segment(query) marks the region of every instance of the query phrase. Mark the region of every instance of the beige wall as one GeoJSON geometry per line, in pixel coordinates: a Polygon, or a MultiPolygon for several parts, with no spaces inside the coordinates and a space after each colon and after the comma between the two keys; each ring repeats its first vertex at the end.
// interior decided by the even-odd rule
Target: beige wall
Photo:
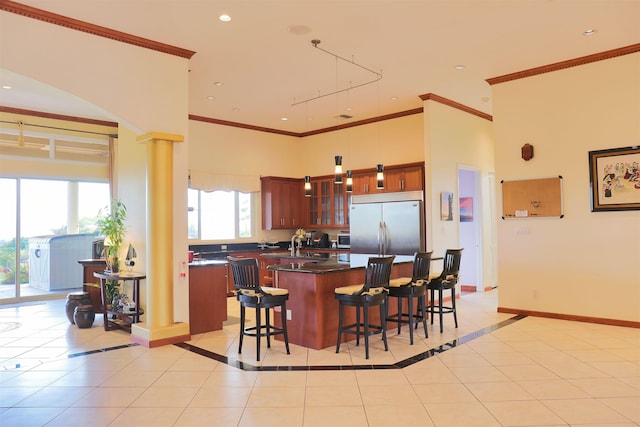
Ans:
{"type": "MultiPolygon", "coordinates": [[[[14,73],[34,79],[94,105],[127,131],[123,131],[118,141],[118,195],[127,206],[129,214],[127,225],[132,231],[130,238],[135,238],[137,246],[144,246],[142,239],[146,239],[146,215],[146,198],[145,185],[146,157],[140,154],[136,136],[150,132],[158,132],[183,135],[188,139],[188,60],[54,25],[10,13],[1,13],[0,39],[19,41],[14,43],[0,43],[0,55],[2,67],[14,73]]],[[[188,282],[179,279],[179,265],[182,260],[186,261],[188,248],[186,219],[187,211],[186,191],[187,185],[187,143],[174,146],[174,225],[174,253],[167,255],[174,263],[174,308],[176,321],[188,321],[188,282]]],[[[144,271],[146,267],[142,261],[139,268],[144,271]]]]}
{"type": "MultiPolygon", "coordinates": [[[[498,228],[499,242],[499,306],[514,309],[633,321],[640,321],[640,211],[612,212],[590,212],[590,190],[588,170],[588,151],[636,145],[640,144],[640,54],[636,53],[572,68],[495,85],[493,89],[496,147],[496,181],[541,178],[561,175],[563,179],[564,218],[500,220],[498,228]],[[520,158],[520,146],[530,142],[535,148],[535,157],[527,163],[520,158]]],[[[497,190],[500,199],[500,187],[498,183],[497,190]]]]}
{"type": "Polygon", "coordinates": [[[442,256],[447,248],[456,248],[460,246],[458,207],[454,202],[454,221],[441,221],[440,216],[440,192],[454,192],[454,201],[458,200],[458,169],[462,167],[479,170],[481,179],[481,196],[480,200],[482,216],[481,232],[482,258],[480,266],[482,273],[482,282],[480,288],[494,286],[496,282],[494,271],[495,246],[493,236],[495,221],[493,210],[494,197],[489,185],[494,169],[494,157],[493,126],[491,121],[479,117],[431,100],[424,102],[424,147],[426,161],[427,199],[427,248],[434,251],[434,256],[442,256]]]}

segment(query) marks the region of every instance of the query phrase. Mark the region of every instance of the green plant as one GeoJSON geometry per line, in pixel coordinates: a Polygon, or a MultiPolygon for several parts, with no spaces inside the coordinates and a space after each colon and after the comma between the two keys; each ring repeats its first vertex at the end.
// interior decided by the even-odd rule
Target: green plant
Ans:
{"type": "Polygon", "coordinates": [[[119,251],[123,241],[126,229],[125,225],[126,215],[126,206],[119,200],[112,200],[110,207],[106,207],[100,210],[98,214],[98,218],[96,223],[98,232],[105,237],[105,259],[109,270],[114,273],[119,271],[119,251]]]}

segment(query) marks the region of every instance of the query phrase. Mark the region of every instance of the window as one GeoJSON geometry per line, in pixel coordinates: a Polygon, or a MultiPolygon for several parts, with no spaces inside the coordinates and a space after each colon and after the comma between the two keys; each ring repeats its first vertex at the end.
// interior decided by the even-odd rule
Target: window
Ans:
{"type": "Polygon", "coordinates": [[[211,240],[231,240],[252,237],[253,227],[253,193],[244,193],[233,191],[218,191],[208,192],[192,189],[188,189],[188,204],[189,208],[188,219],[188,239],[211,240]]]}

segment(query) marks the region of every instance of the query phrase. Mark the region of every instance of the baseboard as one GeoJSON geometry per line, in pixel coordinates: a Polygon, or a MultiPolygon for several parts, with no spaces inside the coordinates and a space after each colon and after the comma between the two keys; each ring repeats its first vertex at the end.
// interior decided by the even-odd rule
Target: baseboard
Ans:
{"type": "Polygon", "coordinates": [[[175,344],[181,342],[185,342],[190,340],[192,336],[188,335],[176,336],[154,340],[149,340],[140,336],[132,335],[131,337],[132,341],[144,346],[148,348],[153,348],[162,346],[166,345],[175,344]]]}
{"type": "Polygon", "coordinates": [[[629,321],[617,319],[602,318],[556,313],[543,312],[517,309],[499,306],[497,309],[498,312],[531,316],[557,319],[583,322],[609,325],[636,328],[640,328],[640,322],[634,321],[629,321]]]}
{"type": "MultiPolygon", "coordinates": [[[[468,292],[475,292],[477,291],[477,287],[474,285],[461,285],[461,291],[468,292]]],[[[494,287],[490,286],[488,286],[483,289],[484,292],[486,292],[491,290],[495,288],[494,287]]]]}

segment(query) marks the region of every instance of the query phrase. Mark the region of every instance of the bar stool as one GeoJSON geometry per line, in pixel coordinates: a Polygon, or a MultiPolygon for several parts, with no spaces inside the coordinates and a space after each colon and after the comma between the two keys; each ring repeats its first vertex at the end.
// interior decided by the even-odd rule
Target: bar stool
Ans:
{"type": "Polygon", "coordinates": [[[443,313],[452,313],[454,317],[455,327],[458,327],[456,308],[455,286],[458,282],[459,271],[460,267],[462,249],[447,249],[443,261],[443,270],[440,274],[429,281],[427,288],[430,292],[430,304],[431,324],[433,324],[435,312],[439,314],[440,328],[440,333],[443,333],[443,313]],[[443,306],[443,291],[447,289],[451,289],[451,306],[443,306]],[[438,293],[438,307],[434,309],[434,294],[436,290],[438,293]]]}
{"type": "Polygon", "coordinates": [[[259,273],[258,260],[254,258],[240,258],[228,257],[229,264],[231,265],[234,282],[236,298],[240,303],[240,333],[238,354],[241,354],[244,336],[256,336],[257,361],[260,361],[260,347],[261,337],[267,337],[267,348],[271,347],[271,336],[282,334],[284,339],[287,354],[290,354],[287,331],[286,305],[289,295],[288,290],[270,287],[260,287],[259,282],[259,273]],[[278,327],[270,323],[270,309],[279,307],[281,311],[281,318],[282,326],[278,327]],[[255,309],[256,317],[255,326],[245,327],[247,307],[255,309]],[[265,309],[265,320],[262,324],[261,309],[265,309]]]}
{"type": "Polygon", "coordinates": [[[418,326],[417,322],[422,321],[425,334],[425,338],[428,338],[426,306],[426,291],[429,280],[429,276],[432,252],[417,252],[414,257],[412,278],[404,277],[389,280],[388,296],[397,298],[398,312],[392,316],[387,315],[386,322],[396,322],[398,326],[398,336],[401,331],[401,326],[404,322],[409,325],[410,345],[414,343],[413,330],[418,326]],[[403,309],[403,298],[407,299],[408,310],[404,313],[403,309]],[[414,298],[417,302],[417,307],[418,313],[414,313],[414,298]]]}
{"type": "Polygon", "coordinates": [[[364,335],[366,359],[369,359],[369,335],[382,334],[385,350],[388,351],[388,347],[386,335],[386,314],[387,288],[395,255],[386,257],[372,257],[368,259],[365,275],[365,283],[335,288],[335,297],[339,303],[339,315],[336,353],[339,353],[340,346],[343,334],[356,334],[356,345],[359,345],[359,337],[364,335]],[[356,308],[356,323],[344,326],[344,306],[351,306],[356,308]],[[369,311],[370,306],[380,306],[380,325],[370,324],[369,311]],[[363,312],[363,320],[361,323],[360,312],[361,308],[363,312]]]}

